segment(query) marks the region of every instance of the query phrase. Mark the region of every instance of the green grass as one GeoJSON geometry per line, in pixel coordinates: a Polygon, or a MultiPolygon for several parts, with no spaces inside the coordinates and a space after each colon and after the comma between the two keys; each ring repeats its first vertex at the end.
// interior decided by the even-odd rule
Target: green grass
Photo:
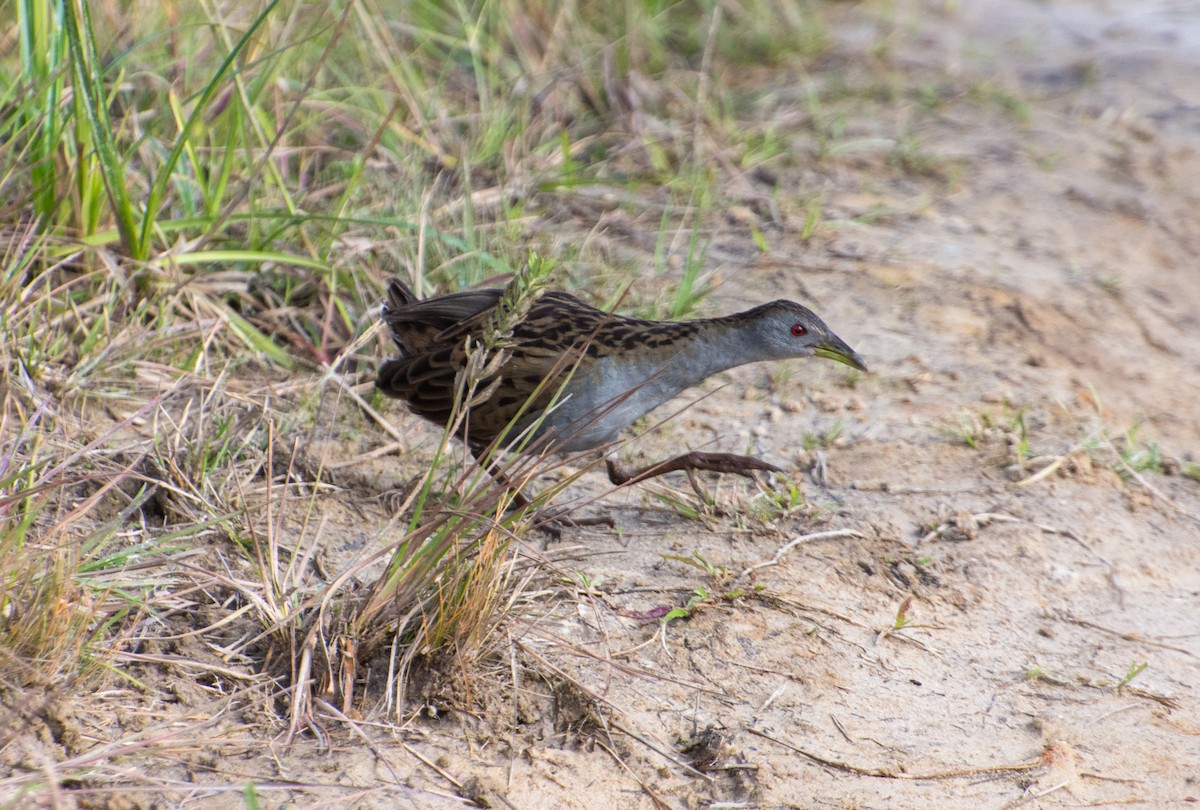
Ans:
{"type": "Polygon", "coordinates": [[[941,432],[948,437],[975,450],[981,450],[990,445],[1004,443],[1008,462],[1019,465],[1036,456],[1031,444],[1027,408],[1006,404],[1001,416],[994,416],[990,411],[981,411],[978,415],[964,414],[955,426],[943,428],[941,432]]]}
{"type": "Polygon", "coordinates": [[[1162,451],[1158,443],[1153,441],[1145,442],[1139,438],[1139,429],[1136,425],[1129,428],[1121,438],[1114,442],[1114,446],[1119,456],[1119,460],[1114,466],[1117,472],[1125,478],[1134,473],[1148,472],[1164,473],[1164,460],[1162,451]]]}
{"type": "Polygon", "coordinates": [[[835,422],[822,430],[805,432],[802,439],[802,447],[806,450],[824,449],[833,446],[840,436],[844,427],[845,417],[839,417],[835,422]]]}
{"type": "Polygon", "coordinates": [[[802,488],[795,483],[784,486],[765,489],[754,498],[750,505],[750,513],[760,521],[766,523],[793,515],[809,508],[809,504],[802,488]]]}

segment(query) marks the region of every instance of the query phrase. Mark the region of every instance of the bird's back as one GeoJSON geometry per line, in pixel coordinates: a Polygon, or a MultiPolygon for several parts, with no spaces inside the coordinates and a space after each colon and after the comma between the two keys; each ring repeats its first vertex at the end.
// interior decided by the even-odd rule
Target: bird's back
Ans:
{"type": "MultiPolygon", "coordinates": [[[[599,330],[624,319],[590,306],[563,292],[547,292],[535,301],[526,317],[514,326],[506,347],[509,357],[499,374],[479,381],[477,391],[496,386],[490,397],[472,410],[460,433],[475,448],[486,446],[524,409],[520,427],[541,415],[554,400],[562,374],[582,374],[600,352],[593,338],[599,330]]],[[[386,361],[377,373],[376,386],[385,394],[404,400],[414,413],[443,426],[453,417],[458,372],[467,365],[467,337],[478,337],[502,295],[501,289],[474,290],[419,300],[403,282],[393,281],[382,315],[400,351],[400,357],[386,361]]]]}

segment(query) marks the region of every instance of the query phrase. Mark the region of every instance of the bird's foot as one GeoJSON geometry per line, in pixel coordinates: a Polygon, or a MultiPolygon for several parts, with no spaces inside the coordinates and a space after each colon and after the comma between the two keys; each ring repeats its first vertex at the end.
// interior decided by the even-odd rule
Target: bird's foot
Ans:
{"type": "Polygon", "coordinates": [[[554,540],[560,539],[564,529],[571,528],[580,528],[596,526],[615,527],[615,523],[612,516],[571,517],[567,512],[553,510],[543,510],[534,516],[533,527],[544,531],[554,540]]]}
{"type": "Polygon", "coordinates": [[[686,471],[695,486],[694,471],[708,471],[720,473],[731,473],[753,478],[755,472],[782,472],[781,468],[752,457],[734,454],[698,452],[689,453],[633,471],[624,470],[617,462],[610,458],[606,461],[609,478],[614,485],[621,486],[637,483],[671,472],[686,471]]]}

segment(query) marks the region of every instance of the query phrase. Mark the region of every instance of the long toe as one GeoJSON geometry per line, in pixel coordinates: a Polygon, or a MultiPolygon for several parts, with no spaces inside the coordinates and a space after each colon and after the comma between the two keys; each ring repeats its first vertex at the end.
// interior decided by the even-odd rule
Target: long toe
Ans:
{"type": "Polygon", "coordinates": [[[781,468],[767,462],[752,457],[734,454],[693,452],[682,457],[686,465],[692,469],[724,473],[731,473],[753,478],[753,472],[783,472],[781,468]]]}
{"type": "Polygon", "coordinates": [[[671,472],[684,471],[707,471],[721,473],[733,473],[752,478],[755,472],[782,472],[781,468],[752,457],[723,453],[691,452],[636,471],[626,471],[610,458],[607,463],[610,480],[618,486],[636,483],[671,472]]]}
{"type": "Polygon", "coordinates": [[[565,512],[550,510],[543,510],[535,516],[534,527],[546,532],[555,540],[559,539],[564,528],[580,528],[598,526],[615,527],[615,522],[611,516],[572,517],[565,512]]]}

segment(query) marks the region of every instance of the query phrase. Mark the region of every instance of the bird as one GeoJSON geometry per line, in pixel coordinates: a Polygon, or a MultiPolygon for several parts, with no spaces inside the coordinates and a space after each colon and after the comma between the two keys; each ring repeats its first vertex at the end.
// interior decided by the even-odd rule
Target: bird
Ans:
{"type": "MultiPolygon", "coordinates": [[[[499,366],[485,369],[465,418],[458,421],[458,435],[477,456],[495,442],[523,437],[523,444],[512,443],[519,453],[541,448],[562,454],[598,450],[605,454],[609,480],[616,486],[632,484],[673,471],[686,471],[691,479],[696,470],[752,476],[755,471],[780,472],[780,468],[756,458],[728,453],[691,452],[636,470],[625,470],[611,450],[621,433],[648,412],[717,373],[752,362],[818,356],[866,372],[865,361],[808,308],[788,300],[776,300],[731,315],[678,322],[643,320],[606,312],[562,291],[546,291],[533,300],[505,337],[499,366]]],[[[400,279],[393,279],[380,315],[400,354],[381,363],[375,381],[379,392],[404,401],[412,412],[442,427],[454,419],[462,375],[470,359],[472,341],[479,341],[506,292],[500,288],[475,289],[419,299],[400,279]]]]}

